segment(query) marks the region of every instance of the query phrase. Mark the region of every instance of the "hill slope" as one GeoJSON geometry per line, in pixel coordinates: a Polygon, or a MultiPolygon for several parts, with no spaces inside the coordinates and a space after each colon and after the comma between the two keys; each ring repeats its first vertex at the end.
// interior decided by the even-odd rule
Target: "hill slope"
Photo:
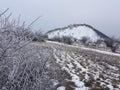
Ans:
{"type": "MultiPolygon", "coordinates": [[[[37,43],[35,44],[39,46],[41,45],[45,47],[50,47],[53,51],[53,57],[52,62],[46,64],[50,64],[47,66],[53,66],[52,63],[58,64],[62,71],[63,75],[66,75],[55,85],[57,85],[57,89],[55,90],[119,90],[120,88],[120,54],[117,54],[105,51],[101,51],[94,49],[82,47],[78,47],[76,46],[59,43],[51,41],[48,41],[44,43],[37,43]]],[[[61,77],[57,78],[60,79],[60,78],[61,77]]],[[[58,69],[57,71],[59,71],[58,69]]]]}
{"type": "Polygon", "coordinates": [[[75,39],[80,40],[84,38],[84,37],[88,38],[90,42],[97,42],[99,40],[108,41],[112,41],[109,37],[97,30],[91,26],[86,24],[73,24],[75,25],[70,25],[66,27],[60,28],[55,29],[50,31],[45,34],[47,34],[49,39],[56,37],[61,37],[66,36],[71,37],[75,39]]]}
{"type": "MultiPolygon", "coordinates": [[[[68,73],[67,76],[69,76],[69,79],[66,79],[67,85],[67,87],[65,83],[61,85],[63,86],[67,89],[66,90],[119,90],[120,88],[120,81],[119,83],[120,77],[120,65],[119,67],[120,61],[120,54],[117,54],[104,51],[99,51],[94,49],[94,50],[89,48],[81,47],[77,47],[70,45],[63,44],[49,41],[44,46],[46,45],[51,47],[53,50],[53,55],[55,59],[55,62],[60,65],[60,66],[63,71],[68,73]],[[69,89],[66,88],[68,88],[69,85],[69,89]],[[71,84],[72,82],[72,86],[71,84]]],[[[61,89],[64,90],[66,89],[61,89]]]]}

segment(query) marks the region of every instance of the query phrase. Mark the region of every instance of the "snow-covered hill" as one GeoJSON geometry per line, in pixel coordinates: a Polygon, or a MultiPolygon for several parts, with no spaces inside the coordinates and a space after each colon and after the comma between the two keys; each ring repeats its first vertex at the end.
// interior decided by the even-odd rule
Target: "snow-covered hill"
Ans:
{"type": "Polygon", "coordinates": [[[92,26],[85,24],[73,24],[75,25],[70,25],[66,27],[60,28],[55,29],[50,31],[46,33],[49,39],[51,39],[55,37],[60,37],[60,38],[64,36],[71,37],[75,39],[80,40],[84,38],[84,37],[88,38],[90,42],[97,42],[98,40],[109,41],[107,40],[111,41],[111,39],[107,36],[94,28],[92,26]]]}

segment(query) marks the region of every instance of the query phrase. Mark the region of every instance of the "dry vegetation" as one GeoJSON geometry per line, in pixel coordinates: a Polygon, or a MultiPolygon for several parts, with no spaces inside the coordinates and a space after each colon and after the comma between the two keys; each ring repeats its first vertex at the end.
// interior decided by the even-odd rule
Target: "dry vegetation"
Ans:
{"type": "Polygon", "coordinates": [[[29,26],[25,26],[25,22],[21,25],[19,24],[19,20],[12,20],[11,18],[11,14],[9,15],[5,15],[5,14],[8,10],[8,9],[1,13],[0,16],[0,90],[56,90],[57,86],[58,87],[55,83],[55,82],[59,84],[64,77],[64,72],[61,71],[59,65],[54,63],[50,64],[47,64],[51,61],[54,60],[52,52],[53,52],[51,48],[49,47],[43,46],[39,46],[35,44],[31,43],[34,41],[43,41],[40,37],[44,37],[41,34],[37,35],[35,34],[31,32],[31,28],[29,26]],[[34,37],[35,35],[37,36],[35,37],[34,37]]]}
{"type": "MultiPolygon", "coordinates": [[[[112,86],[114,89],[119,90],[120,88],[120,57],[107,55],[89,51],[83,50],[76,48],[71,48],[66,46],[45,42],[45,40],[46,36],[40,33],[35,33],[31,32],[31,28],[29,26],[25,26],[25,23],[21,24],[20,26],[19,21],[20,20],[12,20],[10,19],[11,15],[5,16],[5,12],[6,13],[8,9],[7,10],[0,14],[0,90],[56,90],[58,87],[63,86],[68,90],[72,90],[76,88],[80,90],[80,88],[84,88],[86,90],[88,89],[93,90],[109,90],[109,86],[112,86]],[[39,42],[34,42],[34,41],[38,41],[39,42]]],[[[65,36],[63,39],[62,37],[62,42],[64,42],[69,44],[73,43],[72,42],[69,36],[67,39],[65,36]]]]}
{"type": "Polygon", "coordinates": [[[111,55],[107,55],[103,53],[98,53],[93,51],[83,50],[79,48],[71,47],[69,47],[65,45],[61,45],[53,43],[49,43],[52,44],[52,48],[54,49],[54,55],[56,58],[56,62],[61,65],[62,69],[66,71],[70,74],[71,78],[68,81],[74,82],[75,86],[72,87],[77,88],[79,90],[84,88],[84,90],[118,90],[120,89],[120,65],[119,67],[120,61],[120,57],[111,55]],[[79,85],[78,83],[79,81],[79,85]]]}

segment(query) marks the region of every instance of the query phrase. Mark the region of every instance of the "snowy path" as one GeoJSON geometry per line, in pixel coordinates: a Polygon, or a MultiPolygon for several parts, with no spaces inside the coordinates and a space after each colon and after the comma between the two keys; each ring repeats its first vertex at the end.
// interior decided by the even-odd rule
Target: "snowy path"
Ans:
{"type": "Polygon", "coordinates": [[[92,51],[104,54],[109,55],[116,56],[120,57],[120,54],[106,51],[104,51],[96,49],[89,48],[81,46],[82,47],[71,45],[70,45],[62,43],[51,41],[46,41],[46,42],[55,44],[60,45],[66,46],[74,48],[77,48],[85,50],[92,51]]]}

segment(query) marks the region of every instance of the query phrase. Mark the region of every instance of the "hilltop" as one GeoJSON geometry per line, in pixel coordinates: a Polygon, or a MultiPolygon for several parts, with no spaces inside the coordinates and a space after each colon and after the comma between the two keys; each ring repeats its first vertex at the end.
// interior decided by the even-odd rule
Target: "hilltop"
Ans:
{"type": "Polygon", "coordinates": [[[104,40],[104,42],[107,38],[107,40],[111,40],[111,38],[109,38],[109,37],[98,30],[89,25],[85,24],[75,24],[71,25],[66,26],[68,27],[59,28],[52,30],[51,30],[46,33],[48,36],[48,38],[59,37],[68,36],[74,38],[78,40],[80,40],[84,37],[90,38],[88,39],[92,42],[97,42],[99,40],[104,40]]]}
{"type": "Polygon", "coordinates": [[[71,45],[70,41],[73,42],[82,42],[87,45],[93,45],[105,43],[108,48],[109,46],[114,53],[117,48],[117,45],[115,41],[103,33],[91,26],[87,24],[74,24],[72,25],[68,25],[67,27],[59,28],[52,30],[49,31],[45,34],[49,37],[47,38],[53,40],[57,41],[56,40],[60,42],[63,41],[68,42],[66,39],[66,38],[69,39],[69,42],[71,45]],[[63,40],[60,40],[61,39],[63,40]]]}

